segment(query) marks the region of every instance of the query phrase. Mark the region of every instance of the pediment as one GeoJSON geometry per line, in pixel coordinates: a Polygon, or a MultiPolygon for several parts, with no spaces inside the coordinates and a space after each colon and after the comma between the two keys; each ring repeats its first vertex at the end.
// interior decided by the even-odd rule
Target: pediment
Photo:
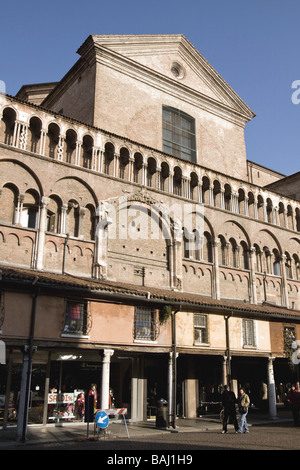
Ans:
{"type": "MultiPolygon", "coordinates": [[[[195,93],[197,93],[211,101],[215,104],[218,103],[225,107],[229,108],[236,113],[243,115],[246,120],[252,119],[255,115],[252,111],[227,83],[207,61],[183,35],[96,35],[88,37],[96,46],[108,49],[142,66],[168,80],[169,84],[176,84],[180,87],[195,93]]],[[[86,43],[77,51],[81,54],[86,50],[86,43]]]]}

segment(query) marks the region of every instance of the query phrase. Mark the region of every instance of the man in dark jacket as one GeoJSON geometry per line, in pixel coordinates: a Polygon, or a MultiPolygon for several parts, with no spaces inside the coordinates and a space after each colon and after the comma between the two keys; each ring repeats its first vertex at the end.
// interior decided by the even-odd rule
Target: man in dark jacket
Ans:
{"type": "Polygon", "coordinates": [[[287,396],[287,400],[291,407],[294,423],[295,426],[299,426],[300,422],[299,421],[300,401],[300,383],[298,382],[297,381],[296,386],[292,386],[291,390],[289,391],[287,396]]]}
{"type": "Polygon", "coordinates": [[[227,427],[228,419],[233,423],[235,430],[235,432],[238,432],[238,425],[236,413],[236,409],[235,404],[236,406],[237,401],[236,397],[233,391],[231,391],[229,386],[225,384],[224,389],[222,396],[223,418],[223,429],[222,433],[226,433],[227,431],[227,427]]]}

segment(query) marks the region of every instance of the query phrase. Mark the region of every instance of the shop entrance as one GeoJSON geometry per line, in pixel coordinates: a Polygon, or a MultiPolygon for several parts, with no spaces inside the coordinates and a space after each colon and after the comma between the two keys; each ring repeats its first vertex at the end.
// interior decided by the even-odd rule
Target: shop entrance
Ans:
{"type": "Polygon", "coordinates": [[[155,418],[157,410],[157,404],[158,400],[163,399],[168,401],[168,354],[148,354],[146,358],[145,375],[147,379],[147,418],[151,419],[155,418]]]}

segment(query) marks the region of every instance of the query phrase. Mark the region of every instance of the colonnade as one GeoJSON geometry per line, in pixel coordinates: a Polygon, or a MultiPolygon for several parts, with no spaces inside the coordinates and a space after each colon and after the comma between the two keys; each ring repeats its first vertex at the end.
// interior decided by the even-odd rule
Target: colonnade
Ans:
{"type": "Polygon", "coordinates": [[[238,214],[292,230],[300,231],[300,207],[291,203],[287,198],[277,196],[268,191],[245,182],[225,179],[223,175],[212,172],[186,161],[179,161],[170,156],[121,139],[116,137],[112,140],[101,131],[93,128],[85,128],[76,122],[74,129],[72,123],[58,121],[60,125],[50,120],[47,130],[42,120],[37,117],[32,118],[28,116],[29,122],[16,117],[16,113],[14,109],[7,107],[2,110],[5,129],[3,135],[4,143],[24,151],[28,150],[42,156],[50,157],[58,161],[89,169],[98,173],[120,178],[132,183],[137,183],[200,203],[202,203],[238,214]],[[31,129],[31,122],[34,118],[36,122],[35,129],[31,129]]]}

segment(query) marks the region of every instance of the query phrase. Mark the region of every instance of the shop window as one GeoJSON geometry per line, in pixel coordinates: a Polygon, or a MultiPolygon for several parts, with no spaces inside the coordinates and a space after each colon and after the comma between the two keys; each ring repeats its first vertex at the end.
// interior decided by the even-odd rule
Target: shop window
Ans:
{"type": "Polygon", "coordinates": [[[243,332],[243,347],[250,347],[254,348],[257,346],[256,337],[256,332],[255,323],[253,320],[243,319],[243,326],[242,324],[243,332]]]}
{"type": "Polygon", "coordinates": [[[196,345],[207,344],[208,342],[208,328],[207,315],[199,314],[194,314],[194,344],[196,345]]]}
{"type": "Polygon", "coordinates": [[[140,307],[135,307],[134,328],[134,340],[154,341],[157,339],[159,330],[158,325],[158,315],[156,310],[148,308],[140,307]]]}
{"type": "Polygon", "coordinates": [[[163,106],[163,120],[162,124],[163,130],[163,151],[176,157],[178,157],[191,162],[196,162],[196,150],[195,127],[195,119],[187,114],[177,109],[165,106],[163,106]]]}
{"type": "Polygon", "coordinates": [[[90,329],[89,314],[88,316],[87,302],[67,301],[66,303],[65,318],[63,334],[78,335],[87,335],[90,329]]]}

